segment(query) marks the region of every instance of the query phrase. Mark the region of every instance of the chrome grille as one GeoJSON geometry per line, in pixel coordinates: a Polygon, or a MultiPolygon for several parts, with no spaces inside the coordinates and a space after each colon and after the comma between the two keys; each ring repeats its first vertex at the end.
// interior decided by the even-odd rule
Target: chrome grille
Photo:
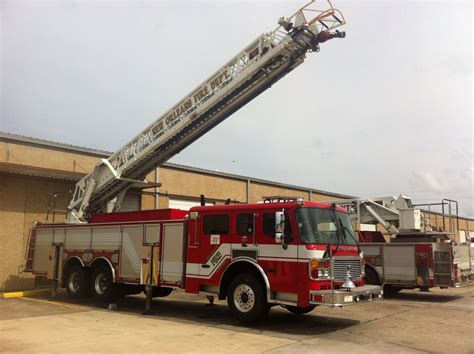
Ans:
{"type": "Polygon", "coordinates": [[[360,278],[361,274],[361,261],[359,258],[355,259],[343,259],[335,258],[333,268],[334,279],[344,279],[347,273],[347,267],[350,267],[350,272],[352,279],[356,279],[360,278]]]}

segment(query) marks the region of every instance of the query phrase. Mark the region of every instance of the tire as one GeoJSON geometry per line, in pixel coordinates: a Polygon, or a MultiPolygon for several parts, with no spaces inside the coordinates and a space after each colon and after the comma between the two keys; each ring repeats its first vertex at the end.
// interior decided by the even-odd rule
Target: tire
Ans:
{"type": "Polygon", "coordinates": [[[120,290],[119,290],[124,296],[127,295],[135,295],[139,294],[144,291],[143,288],[144,287],[140,285],[120,284],[120,290]]]}
{"type": "Polygon", "coordinates": [[[300,307],[288,305],[283,306],[290,312],[296,315],[300,315],[308,313],[312,311],[313,311],[316,306],[317,305],[314,305],[306,307],[300,307]]]}
{"type": "Polygon", "coordinates": [[[263,284],[252,274],[245,273],[235,276],[230,283],[227,294],[227,300],[230,311],[239,321],[246,324],[253,323],[263,320],[268,314],[270,307],[267,302],[263,284]]]}
{"type": "Polygon", "coordinates": [[[365,274],[366,274],[365,278],[369,285],[381,285],[381,283],[378,275],[373,269],[369,267],[365,267],[365,274]]]}
{"type": "Polygon", "coordinates": [[[89,283],[89,274],[88,270],[80,265],[74,265],[68,269],[67,273],[65,276],[65,285],[67,293],[70,297],[77,299],[82,298],[89,296],[90,292],[89,283]]]}
{"type": "MultiPolygon", "coordinates": [[[[159,287],[153,287],[152,294],[152,298],[163,297],[165,297],[171,294],[174,289],[175,288],[159,287]]],[[[146,288],[144,291],[144,292],[146,296],[146,288]]]]}
{"type": "Polygon", "coordinates": [[[399,293],[402,289],[403,288],[393,286],[389,284],[385,284],[387,285],[384,285],[384,295],[389,295],[387,296],[393,295],[399,293]]]}
{"type": "Polygon", "coordinates": [[[122,293],[117,285],[113,283],[112,273],[109,266],[101,265],[93,270],[92,275],[90,281],[90,287],[92,296],[98,300],[103,301],[114,301],[118,299],[122,293]]]}

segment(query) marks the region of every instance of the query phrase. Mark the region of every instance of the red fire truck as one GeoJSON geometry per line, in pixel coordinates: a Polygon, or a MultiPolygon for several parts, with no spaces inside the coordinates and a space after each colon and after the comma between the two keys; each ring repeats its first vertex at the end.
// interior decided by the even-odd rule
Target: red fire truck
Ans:
{"type": "Polygon", "coordinates": [[[95,214],[87,224],[38,224],[34,230],[35,243],[32,260],[33,273],[59,279],[70,296],[77,298],[89,296],[108,301],[122,295],[139,293],[145,290],[145,285],[152,285],[152,296],[167,296],[177,287],[189,293],[202,294],[227,300],[231,312],[242,322],[253,322],[264,317],[272,305],[280,305],[297,315],[309,312],[319,305],[339,306],[382,298],[381,286],[364,285],[364,262],[348,215],[344,209],[321,203],[298,200],[293,201],[251,204],[194,207],[189,212],[175,209],[101,214],[95,214]]]}
{"type": "Polygon", "coordinates": [[[444,199],[439,203],[434,203],[419,205],[414,205],[409,197],[401,195],[397,197],[392,196],[338,201],[336,204],[344,208],[350,213],[352,221],[365,226],[380,225],[386,230],[385,238],[381,231],[372,231],[362,230],[357,232],[366,264],[366,278],[369,284],[383,284],[385,294],[396,293],[403,289],[412,289],[419,288],[422,292],[434,287],[446,288],[451,287],[459,287],[471,284],[472,272],[472,258],[471,243],[469,239],[460,239],[457,201],[444,199]],[[426,206],[429,210],[420,210],[416,206],[426,206]],[[441,212],[432,212],[435,207],[441,207],[441,212]]]}
{"type": "Polygon", "coordinates": [[[200,85],[109,158],[100,160],[93,171],[78,182],[68,209],[67,222],[63,224],[38,224],[33,230],[28,254],[27,269],[53,279],[53,296],[58,285],[65,287],[70,296],[79,297],[90,295],[105,300],[121,295],[141,292],[146,288],[148,311],[152,296],[165,296],[178,287],[190,293],[201,293],[227,300],[233,313],[245,323],[263,318],[271,305],[280,304],[296,314],[308,312],[318,305],[339,306],[382,297],[381,287],[374,285],[364,285],[362,278],[364,267],[348,216],[343,210],[326,204],[292,201],[257,204],[191,208],[190,212],[170,209],[124,213],[118,212],[125,193],[130,188],[147,188],[160,186],[144,180],[148,174],[303,63],[307,53],[319,51],[321,43],[333,38],[344,38],[345,34],[334,29],[346,23],[343,16],[329,1],[312,1],[288,18],[280,18],[276,29],[259,37],[200,85]]]}

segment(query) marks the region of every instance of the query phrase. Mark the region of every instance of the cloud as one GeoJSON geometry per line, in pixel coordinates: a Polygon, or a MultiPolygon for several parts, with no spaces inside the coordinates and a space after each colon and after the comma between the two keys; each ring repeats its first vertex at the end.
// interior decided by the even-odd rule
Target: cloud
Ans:
{"type": "MultiPolygon", "coordinates": [[[[403,2],[344,1],[339,5],[348,20],[346,40],[325,42],[321,52],[308,55],[307,62],[175,157],[174,162],[355,195],[387,195],[405,192],[413,198],[458,198],[465,207],[472,198],[472,84],[471,19],[470,2],[432,2],[428,7],[420,2],[403,2]],[[452,18],[457,18],[456,27],[451,26],[452,18]],[[454,76],[451,70],[459,70],[462,74],[454,76]]],[[[3,7],[2,28],[2,99],[0,130],[83,146],[112,150],[120,147],[226,62],[260,33],[275,28],[277,17],[294,12],[294,2],[187,2],[188,11],[183,14],[181,2],[73,2],[29,2],[7,1],[3,7]]]]}
{"type": "Polygon", "coordinates": [[[438,193],[443,192],[444,189],[443,182],[439,180],[436,176],[428,172],[419,172],[417,171],[412,174],[413,183],[416,188],[420,188],[423,191],[435,192],[438,193]]]}
{"type": "Polygon", "coordinates": [[[473,171],[472,168],[464,171],[458,171],[458,172],[446,170],[434,172],[422,171],[413,171],[410,180],[414,192],[421,193],[431,193],[439,195],[449,198],[463,198],[468,196],[472,196],[472,181],[473,171]]]}

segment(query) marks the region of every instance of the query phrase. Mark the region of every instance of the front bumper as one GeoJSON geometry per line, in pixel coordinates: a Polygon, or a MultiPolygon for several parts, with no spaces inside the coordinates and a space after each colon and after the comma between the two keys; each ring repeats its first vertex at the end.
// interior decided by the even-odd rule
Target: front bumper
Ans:
{"type": "Polygon", "coordinates": [[[383,287],[375,285],[366,285],[347,290],[342,289],[334,290],[311,290],[309,295],[310,297],[310,303],[316,305],[323,305],[337,307],[353,304],[360,302],[377,300],[383,298],[383,287]]]}

